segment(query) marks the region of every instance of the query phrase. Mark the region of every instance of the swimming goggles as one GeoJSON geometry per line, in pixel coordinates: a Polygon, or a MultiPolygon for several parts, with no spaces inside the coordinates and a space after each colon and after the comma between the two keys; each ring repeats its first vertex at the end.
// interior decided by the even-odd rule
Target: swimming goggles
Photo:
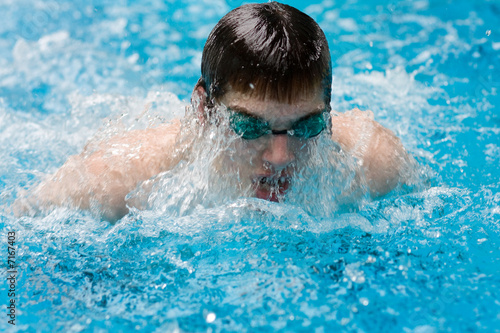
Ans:
{"type": "Polygon", "coordinates": [[[256,139],[266,134],[281,135],[287,134],[299,138],[303,138],[305,139],[314,137],[318,135],[326,128],[326,124],[324,114],[328,112],[325,111],[307,116],[298,120],[292,125],[291,129],[285,130],[272,130],[268,122],[253,116],[238,112],[229,109],[230,113],[230,126],[233,131],[244,139],[249,140],[256,139]]]}

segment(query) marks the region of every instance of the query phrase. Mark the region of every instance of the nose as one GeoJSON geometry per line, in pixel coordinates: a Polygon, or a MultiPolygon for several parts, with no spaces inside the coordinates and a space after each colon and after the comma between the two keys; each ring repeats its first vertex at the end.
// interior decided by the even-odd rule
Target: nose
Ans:
{"type": "Polygon", "coordinates": [[[296,159],[289,147],[289,137],[285,134],[280,135],[272,135],[268,145],[262,156],[264,162],[271,164],[275,169],[283,169],[296,159]]]}

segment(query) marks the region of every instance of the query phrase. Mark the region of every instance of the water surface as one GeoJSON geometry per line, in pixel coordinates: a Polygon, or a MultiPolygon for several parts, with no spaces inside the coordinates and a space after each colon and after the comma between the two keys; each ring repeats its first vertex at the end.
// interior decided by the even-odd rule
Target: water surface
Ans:
{"type": "MultiPolygon", "coordinates": [[[[420,165],[426,184],[409,192],[395,192],[377,201],[367,202],[360,210],[323,216],[311,214],[299,205],[273,203],[241,198],[181,213],[159,208],[135,211],[113,225],[96,218],[90,213],[60,207],[45,216],[14,218],[8,208],[23,189],[28,188],[59,168],[70,155],[79,153],[90,137],[150,126],[183,115],[192,87],[198,78],[202,46],[212,27],[228,10],[239,5],[240,1],[47,1],[26,0],[1,2],[0,53],[0,192],[2,244],[9,229],[18,232],[18,324],[12,328],[4,317],[0,322],[1,330],[81,332],[119,331],[254,331],[258,330],[383,332],[494,331],[500,327],[500,192],[500,123],[498,90],[500,83],[500,5],[495,1],[337,1],[287,2],[313,16],[325,31],[332,52],[333,64],[332,108],[342,112],[357,107],[375,112],[375,119],[396,133],[420,165]]],[[[5,284],[0,291],[4,304],[8,301],[5,284]]]]}

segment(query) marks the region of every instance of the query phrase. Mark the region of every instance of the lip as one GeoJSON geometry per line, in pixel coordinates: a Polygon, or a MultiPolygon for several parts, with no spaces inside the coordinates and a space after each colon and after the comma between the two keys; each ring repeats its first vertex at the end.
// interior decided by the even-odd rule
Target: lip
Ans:
{"type": "Polygon", "coordinates": [[[291,177],[287,173],[283,172],[279,174],[272,174],[266,173],[255,176],[252,180],[255,190],[255,194],[257,198],[271,201],[275,202],[279,202],[282,198],[289,188],[291,183],[291,177]],[[277,187],[268,184],[274,184],[278,185],[277,187]]]}

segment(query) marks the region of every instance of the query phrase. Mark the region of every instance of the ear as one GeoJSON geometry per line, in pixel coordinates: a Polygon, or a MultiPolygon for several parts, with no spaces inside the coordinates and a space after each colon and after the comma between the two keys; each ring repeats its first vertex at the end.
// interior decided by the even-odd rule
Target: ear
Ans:
{"type": "Polygon", "coordinates": [[[194,88],[193,93],[192,91],[191,103],[193,107],[196,110],[194,110],[197,115],[199,120],[202,121],[205,119],[205,114],[206,110],[205,110],[207,98],[207,92],[206,94],[204,79],[200,78],[194,88]]]}

